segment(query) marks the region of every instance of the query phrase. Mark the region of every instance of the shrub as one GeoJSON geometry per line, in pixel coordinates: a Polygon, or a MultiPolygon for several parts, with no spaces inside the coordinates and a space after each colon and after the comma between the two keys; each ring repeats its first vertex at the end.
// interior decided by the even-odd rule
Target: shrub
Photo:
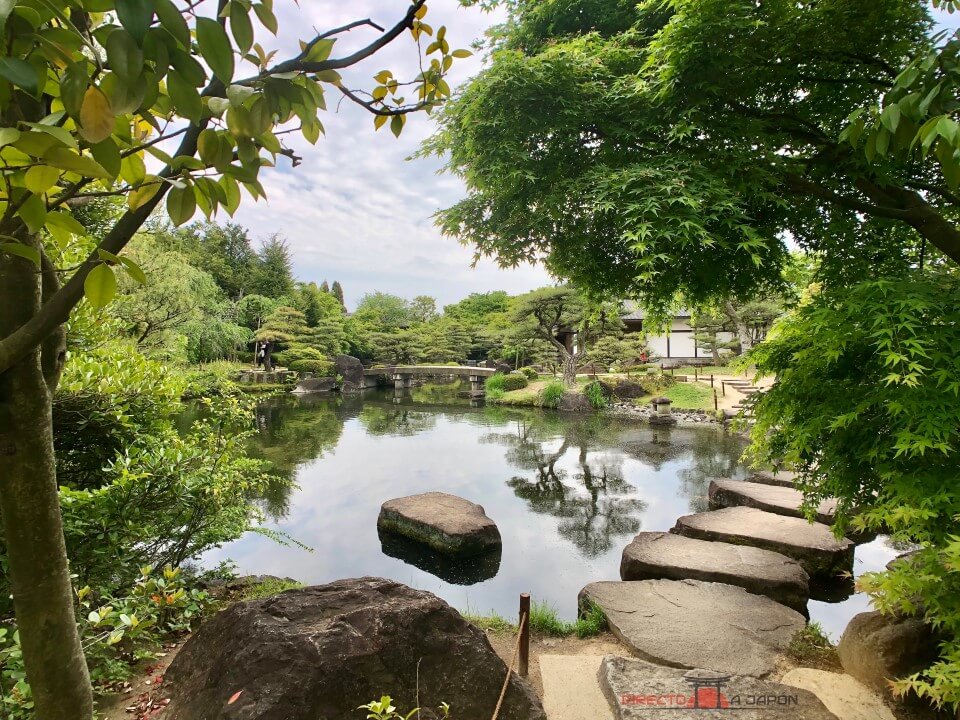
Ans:
{"type": "Polygon", "coordinates": [[[511,373],[504,376],[503,387],[505,391],[513,391],[522,389],[528,387],[529,381],[526,376],[520,373],[511,373]]]}
{"type": "Polygon", "coordinates": [[[289,369],[299,373],[304,373],[309,372],[318,377],[331,377],[334,373],[335,367],[333,363],[328,360],[304,359],[297,359],[288,364],[289,369]]]}
{"type": "Polygon", "coordinates": [[[520,372],[530,380],[538,380],[539,374],[537,370],[531,367],[524,367],[519,369],[519,373],[520,372]]]}
{"type": "Polygon", "coordinates": [[[557,378],[548,382],[546,386],[541,390],[540,397],[540,406],[555,409],[559,408],[562,399],[565,392],[565,388],[563,382],[557,378]]]}
{"type": "Polygon", "coordinates": [[[646,393],[652,395],[659,395],[669,388],[675,385],[676,381],[672,376],[658,373],[650,374],[637,378],[637,382],[641,385],[646,393]]]}
{"type": "Polygon", "coordinates": [[[601,409],[606,408],[609,404],[609,397],[607,392],[603,385],[598,381],[592,381],[585,387],[585,393],[592,407],[596,409],[601,409]]]}
{"type": "Polygon", "coordinates": [[[485,385],[485,389],[488,395],[499,391],[501,395],[505,390],[505,382],[506,376],[502,373],[497,373],[487,378],[485,385]]]}

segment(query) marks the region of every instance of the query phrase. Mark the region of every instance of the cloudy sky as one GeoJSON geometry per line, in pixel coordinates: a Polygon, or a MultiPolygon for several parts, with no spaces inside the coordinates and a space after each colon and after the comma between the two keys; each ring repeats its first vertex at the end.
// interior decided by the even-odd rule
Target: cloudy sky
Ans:
{"type": "MultiPolygon", "coordinates": [[[[278,233],[286,237],[293,253],[296,276],[304,281],[340,280],[351,308],[364,293],[378,290],[409,297],[424,293],[436,297],[441,305],[456,301],[472,292],[503,289],[516,294],[552,281],[542,268],[528,266],[505,270],[486,260],[472,269],[472,252],[453,239],[442,237],[432,221],[433,212],[456,202],[465,192],[457,178],[438,174],[440,160],[407,159],[436,127],[424,113],[412,116],[399,140],[385,127],[375,133],[370,114],[345,100],[339,105],[332,87],[327,94],[330,111],[322,119],[327,132],[314,147],[303,141],[289,142],[304,160],[296,170],[284,159],[260,175],[269,197],[268,202],[244,202],[235,220],[250,228],[255,239],[278,233]]],[[[260,31],[258,38],[268,49],[279,48],[278,58],[294,54],[297,39],[311,37],[311,25],[321,31],[367,17],[385,27],[394,24],[407,6],[406,0],[302,0],[299,10],[291,3],[278,4],[281,33],[277,40],[260,31]]],[[[460,7],[455,0],[432,0],[427,20],[433,27],[448,26],[448,39],[453,47],[466,47],[503,16],[460,7]]],[[[372,75],[385,68],[412,78],[417,72],[416,47],[408,33],[345,76],[348,87],[373,88],[372,75]]],[[[371,41],[378,31],[362,27],[340,38],[333,54],[342,55],[371,41]]],[[[480,69],[480,56],[457,61],[448,79],[454,88],[480,69]]],[[[960,17],[937,13],[942,27],[957,28],[960,17]]]]}
{"type": "MultiPolygon", "coordinates": [[[[440,160],[406,160],[436,127],[426,114],[411,115],[399,140],[385,127],[375,133],[371,114],[345,100],[337,106],[339,94],[331,88],[327,93],[329,111],[321,117],[327,132],[314,147],[304,141],[290,142],[304,162],[294,170],[285,159],[260,175],[268,194],[268,202],[244,202],[236,217],[257,239],[278,231],[287,238],[292,250],[297,278],[309,281],[341,281],[349,308],[365,293],[378,290],[409,297],[424,293],[436,297],[441,305],[456,301],[472,292],[501,289],[517,293],[552,282],[543,269],[530,266],[503,271],[489,261],[471,269],[472,252],[453,239],[442,237],[432,221],[433,212],[456,202],[465,193],[459,180],[439,173],[440,160]]],[[[297,36],[309,37],[311,25],[322,30],[367,17],[385,27],[396,23],[408,4],[403,0],[354,0],[347,2],[309,0],[301,2],[299,13],[291,3],[278,4],[281,37],[264,46],[285,48],[291,53],[297,36]]],[[[426,20],[435,28],[446,24],[448,40],[454,48],[465,48],[502,17],[460,7],[455,0],[432,0],[426,20]]],[[[373,89],[372,76],[386,67],[411,79],[418,72],[416,46],[408,33],[344,77],[349,87],[373,89]]],[[[360,28],[340,38],[333,54],[342,55],[373,40],[378,33],[373,28],[360,28]]],[[[480,56],[456,61],[448,80],[453,88],[480,69],[480,56]]]]}

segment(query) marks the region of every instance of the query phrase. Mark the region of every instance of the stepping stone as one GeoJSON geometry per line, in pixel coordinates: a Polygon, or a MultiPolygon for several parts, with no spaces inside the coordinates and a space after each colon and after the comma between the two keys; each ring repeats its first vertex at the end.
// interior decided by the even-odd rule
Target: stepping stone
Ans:
{"type": "Polygon", "coordinates": [[[825,707],[840,720],[896,720],[895,716],[876,693],[849,675],[824,671],[810,668],[798,668],[788,671],[781,680],[782,684],[799,688],[809,691],[818,697],[825,707]]]}
{"type": "Polygon", "coordinates": [[[394,499],[382,504],[378,520],[378,528],[396,533],[426,545],[441,553],[461,557],[478,555],[501,546],[501,537],[497,526],[485,513],[483,507],[457,496],[439,492],[431,492],[394,499]]]}
{"type": "Polygon", "coordinates": [[[694,539],[666,532],[640,532],[623,551],[620,574],[622,580],[672,579],[676,580],[693,579],[739,586],[755,594],[765,595],[804,614],[809,596],[809,577],[797,561],[778,553],[753,547],[694,539]]]}
{"type": "Polygon", "coordinates": [[[796,632],[806,625],[803,615],[766,597],[752,594],[737,586],[693,580],[645,580],[638,581],[590,583],[578,596],[581,608],[592,602],[602,609],[612,632],[638,657],[659,664],[685,668],[708,668],[715,671],[764,677],[773,672],[796,632]]]}
{"type": "Polygon", "coordinates": [[[543,689],[543,706],[548,720],[613,720],[613,714],[609,704],[598,682],[598,676],[604,655],[540,655],[539,664],[543,689]]]}
{"type": "Polygon", "coordinates": [[[846,573],[852,573],[855,544],[846,537],[838,540],[827,525],[809,522],[803,519],[779,515],[749,507],[735,507],[680,517],[671,532],[698,539],[720,541],[772,550],[797,560],[812,578],[827,578],[846,573]]]}
{"type": "MultiPolygon", "coordinates": [[[[755,508],[777,514],[806,519],[801,509],[804,495],[796,489],[720,478],[711,479],[709,487],[709,496],[711,509],[742,506],[755,508]]],[[[820,503],[815,516],[817,521],[828,525],[834,523],[837,500],[827,500],[820,503]]]]}
{"type": "Polygon", "coordinates": [[[776,471],[764,470],[758,470],[752,472],[746,480],[750,482],[791,488],[795,487],[795,482],[798,474],[792,471],[780,470],[776,471]]]}
{"type": "Polygon", "coordinates": [[[639,660],[609,656],[604,659],[599,672],[599,683],[617,720],[838,720],[812,692],[788,685],[730,673],[718,673],[705,669],[686,670],[660,666],[639,660]]]}

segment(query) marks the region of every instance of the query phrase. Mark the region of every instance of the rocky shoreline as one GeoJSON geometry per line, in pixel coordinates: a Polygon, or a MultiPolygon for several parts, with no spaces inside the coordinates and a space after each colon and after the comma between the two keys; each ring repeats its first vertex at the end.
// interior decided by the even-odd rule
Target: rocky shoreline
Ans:
{"type": "MultiPolygon", "coordinates": [[[[676,421],[675,425],[680,427],[701,426],[705,424],[723,425],[714,411],[692,410],[674,410],[670,414],[676,421]]],[[[637,405],[627,402],[614,402],[606,410],[607,414],[628,419],[646,421],[656,415],[656,411],[650,405],[637,405]]]]}

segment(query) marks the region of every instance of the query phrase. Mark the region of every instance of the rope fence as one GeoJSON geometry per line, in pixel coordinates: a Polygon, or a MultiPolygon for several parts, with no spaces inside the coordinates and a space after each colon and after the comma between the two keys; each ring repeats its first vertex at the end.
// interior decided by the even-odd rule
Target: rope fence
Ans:
{"type": "Polygon", "coordinates": [[[529,658],[529,626],[528,622],[530,611],[530,596],[527,592],[520,595],[520,605],[518,633],[512,656],[496,706],[491,720],[497,720],[508,688],[511,675],[519,659],[518,674],[522,677],[527,678],[529,658]]]}

